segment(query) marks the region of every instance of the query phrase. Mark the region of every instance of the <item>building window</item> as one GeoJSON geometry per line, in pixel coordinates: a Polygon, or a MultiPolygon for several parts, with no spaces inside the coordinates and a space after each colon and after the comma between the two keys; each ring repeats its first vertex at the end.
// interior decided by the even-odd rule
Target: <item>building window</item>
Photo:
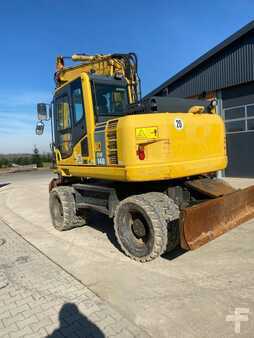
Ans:
{"type": "Polygon", "coordinates": [[[253,132],[254,130],[254,104],[247,104],[249,105],[245,105],[234,107],[232,107],[224,109],[225,124],[226,128],[226,132],[232,134],[230,133],[249,132],[253,132]]]}
{"type": "Polygon", "coordinates": [[[254,117],[254,104],[250,105],[245,106],[247,107],[247,117],[254,117]]]}
{"type": "Polygon", "coordinates": [[[254,131],[254,119],[248,119],[247,122],[248,131],[254,131]]]}
{"type": "Polygon", "coordinates": [[[225,123],[226,125],[226,131],[229,132],[238,132],[245,131],[245,121],[243,120],[241,121],[229,121],[225,123]]]}
{"type": "Polygon", "coordinates": [[[225,109],[225,120],[228,120],[241,118],[245,118],[245,108],[246,107],[242,106],[240,107],[225,109]]]}

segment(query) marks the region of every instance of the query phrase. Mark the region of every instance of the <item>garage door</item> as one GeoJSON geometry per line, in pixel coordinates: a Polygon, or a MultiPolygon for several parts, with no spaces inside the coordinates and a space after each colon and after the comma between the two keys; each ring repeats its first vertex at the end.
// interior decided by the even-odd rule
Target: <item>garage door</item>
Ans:
{"type": "Polygon", "coordinates": [[[224,109],[224,115],[226,127],[227,139],[227,147],[229,163],[227,168],[225,172],[226,176],[237,177],[254,177],[254,158],[253,154],[254,138],[254,104],[247,104],[245,105],[229,107],[224,109]]]}

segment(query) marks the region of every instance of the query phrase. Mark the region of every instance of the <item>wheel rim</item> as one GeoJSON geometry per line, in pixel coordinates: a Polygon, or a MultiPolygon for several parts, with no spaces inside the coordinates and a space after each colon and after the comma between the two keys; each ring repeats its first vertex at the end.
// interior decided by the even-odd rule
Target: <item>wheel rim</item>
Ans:
{"type": "Polygon", "coordinates": [[[146,244],[149,238],[150,233],[148,225],[146,221],[141,213],[133,212],[129,212],[128,218],[130,227],[132,232],[132,234],[135,238],[140,244],[146,244]]]}
{"type": "Polygon", "coordinates": [[[125,212],[123,212],[119,220],[119,224],[122,224],[118,229],[119,238],[121,241],[124,248],[132,255],[138,257],[145,257],[151,253],[154,245],[154,232],[150,219],[146,214],[144,210],[135,205],[129,204],[125,206],[125,212]]]}

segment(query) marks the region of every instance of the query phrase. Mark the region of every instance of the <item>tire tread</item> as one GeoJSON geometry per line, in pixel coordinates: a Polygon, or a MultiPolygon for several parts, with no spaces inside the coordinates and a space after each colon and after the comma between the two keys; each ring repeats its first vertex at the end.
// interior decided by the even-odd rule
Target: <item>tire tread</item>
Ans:
{"type": "Polygon", "coordinates": [[[162,205],[161,200],[165,199],[164,198],[162,193],[144,193],[146,194],[137,195],[128,197],[120,202],[116,209],[114,221],[114,225],[116,237],[121,248],[125,254],[134,260],[141,262],[147,262],[152,260],[159,256],[165,252],[167,247],[167,226],[166,219],[160,215],[161,209],[158,210],[158,206],[162,205]],[[153,248],[149,255],[142,257],[137,257],[131,254],[124,246],[119,236],[118,232],[117,215],[121,210],[122,206],[127,203],[133,203],[141,207],[147,214],[150,218],[153,225],[154,231],[154,243],[153,248]]]}
{"type": "Polygon", "coordinates": [[[55,228],[60,231],[64,231],[69,230],[73,228],[83,226],[86,222],[85,217],[78,216],[76,213],[76,207],[74,195],[74,189],[70,186],[59,186],[54,188],[53,188],[50,193],[49,204],[50,202],[50,210],[51,212],[51,204],[53,203],[53,199],[55,194],[57,195],[61,202],[63,210],[63,222],[61,225],[57,224],[55,220],[53,218],[52,212],[49,213],[51,213],[52,222],[55,228]]]}

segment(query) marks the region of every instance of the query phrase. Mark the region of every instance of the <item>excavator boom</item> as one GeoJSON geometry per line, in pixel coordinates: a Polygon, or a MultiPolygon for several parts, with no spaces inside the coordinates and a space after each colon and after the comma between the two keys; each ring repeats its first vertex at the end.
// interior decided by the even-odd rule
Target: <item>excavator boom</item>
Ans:
{"type": "Polygon", "coordinates": [[[81,73],[95,73],[98,75],[115,77],[119,78],[124,77],[128,82],[130,103],[138,102],[141,98],[140,87],[140,80],[138,76],[137,63],[137,57],[135,53],[129,53],[127,54],[100,54],[96,55],[78,54],[74,54],[69,57],[58,56],[56,59],[56,70],[55,77],[56,87],[58,88],[80,76],[81,73]],[[65,65],[65,59],[80,63],[78,65],[67,67],[65,65]]]}

